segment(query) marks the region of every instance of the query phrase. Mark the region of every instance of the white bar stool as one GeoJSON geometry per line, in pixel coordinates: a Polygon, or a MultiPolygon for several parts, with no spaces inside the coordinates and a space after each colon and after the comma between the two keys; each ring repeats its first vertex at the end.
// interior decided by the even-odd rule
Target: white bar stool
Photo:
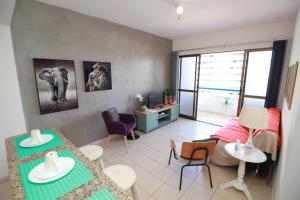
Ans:
{"type": "Polygon", "coordinates": [[[134,170],[130,167],[125,165],[118,164],[105,168],[103,171],[105,174],[123,190],[126,191],[129,189],[131,189],[133,199],[137,199],[135,197],[134,185],[136,180],[136,174],[134,170]]]}
{"type": "Polygon", "coordinates": [[[101,146],[97,145],[85,145],[87,146],[83,146],[78,149],[83,153],[81,154],[84,154],[90,161],[94,161],[98,159],[99,159],[100,165],[101,168],[104,169],[104,165],[101,156],[102,158],[103,152],[103,148],[101,146]]]}

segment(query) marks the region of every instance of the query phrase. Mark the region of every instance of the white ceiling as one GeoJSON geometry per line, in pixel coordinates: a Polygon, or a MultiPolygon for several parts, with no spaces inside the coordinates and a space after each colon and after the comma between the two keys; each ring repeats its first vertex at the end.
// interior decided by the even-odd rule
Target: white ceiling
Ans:
{"type": "Polygon", "coordinates": [[[45,3],[69,9],[85,14],[100,18],[160,36],[172,39],[198,34],[235,28],[272,22],[294,18],[300,5],[300,0],[183,0],[184,13],[181,22],[177,20],[175,9],[175,0],[37,0],[45,3]]]}

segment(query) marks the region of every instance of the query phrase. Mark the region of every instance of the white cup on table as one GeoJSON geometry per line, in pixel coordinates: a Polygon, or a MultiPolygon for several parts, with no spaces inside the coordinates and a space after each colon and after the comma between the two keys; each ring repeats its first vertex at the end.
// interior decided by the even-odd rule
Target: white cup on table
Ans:
{"type": "Polygon", "coordinates": [[[31,133],[30,137],[33,144],[38,144],[42,142],[42,137],[41,133],[39,129],[35,129],[31,131],[31,133]]]}
{"type": "Polygon", "coordinates": [[[58,163],[59,158],[57,152],[55,151],[50,151],[52,152],[48,152],[45,156],[45,172],[48,173],[54,173],[59,171],[59,161],[58,163]]]}

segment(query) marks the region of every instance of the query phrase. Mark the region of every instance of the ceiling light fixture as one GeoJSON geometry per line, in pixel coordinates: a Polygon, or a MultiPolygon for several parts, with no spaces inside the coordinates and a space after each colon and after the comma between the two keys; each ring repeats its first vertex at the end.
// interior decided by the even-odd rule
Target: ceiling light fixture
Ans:
{"type": "Polygon", "coordinates": [[[182,6],[178,5],[176,9],[176,11],[178,15],[182,15],[184,10],[182,6]]]}
{"type": "Polygon", "coordinates": [[[184,10],[183,6],[182,6],[178,3],[177,2],[176,7],[177,19],[180,20],[181,20],[181,15],[183,14],[184,10]]]}

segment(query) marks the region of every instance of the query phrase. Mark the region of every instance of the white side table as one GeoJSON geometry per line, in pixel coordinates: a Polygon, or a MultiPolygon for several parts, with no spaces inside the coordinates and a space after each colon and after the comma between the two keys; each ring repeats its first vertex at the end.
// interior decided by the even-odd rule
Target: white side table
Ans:
{"type": "Polygon", "coordinates": [[[220,185],[220,188],[223,190],[232,187],[244,192],[248,200],[252,200],[252,197],[246,185],[243,180],[245,173],[245,164],[246,162],[257,163],[261,163],[265,161],[266,157],[264,153],[260,150],[256,148],[254,148],[252,152],[248,153],[245,153],[243,144],[241,145],[241,149],[238,151],[235,150],[235,143],[230,143],[225,145],[225,148],[226,152],[235,158],[240,160],[238,171],[238,176],[237,178],[233,180],[220,185]]]}

